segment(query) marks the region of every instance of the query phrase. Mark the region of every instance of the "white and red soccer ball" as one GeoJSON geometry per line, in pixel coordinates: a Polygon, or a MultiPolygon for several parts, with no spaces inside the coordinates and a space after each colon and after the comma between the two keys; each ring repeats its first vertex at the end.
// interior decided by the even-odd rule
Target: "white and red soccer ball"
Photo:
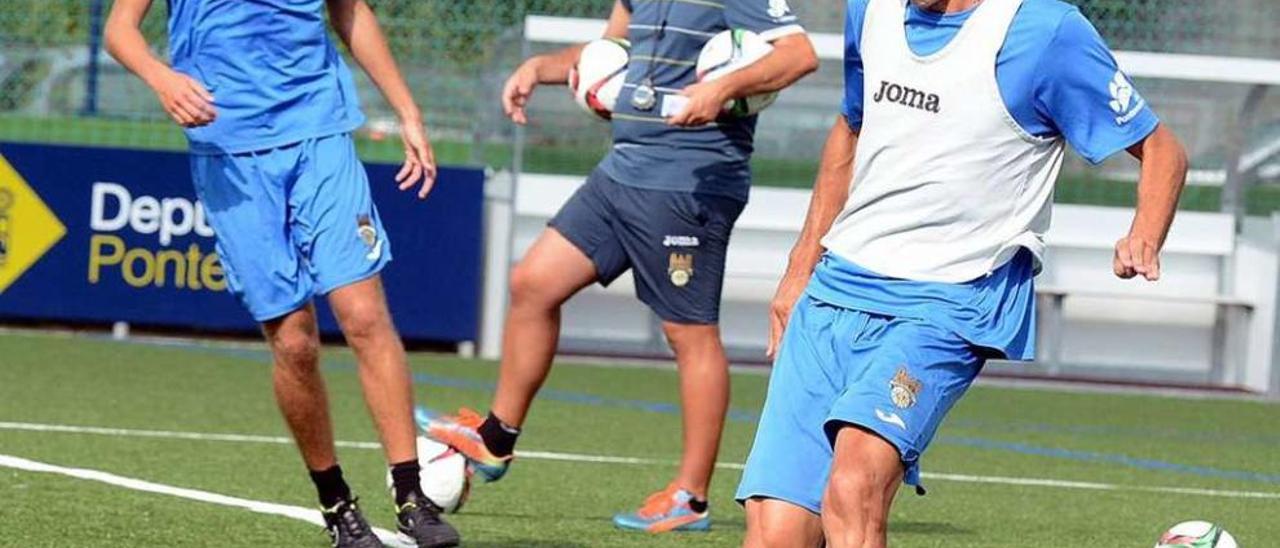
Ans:
{"type": "MultiPolygon", "coordinates": [[[[586,111],[603,120],[611,119],[625,83],[630,55],[630,43],[624,40],[603,37],[585,45],[569,75],[569,86],[576,103],[586,111]]],[[[741,29],[733,29],[722,32],[710,38],[701,51],[696,63],[696,82],[710,82],[744,68],[758,61],[773,51],[773,47],[757,33],[741,29]]],[[[725,112],[734,116],[748,116],[758,113],[773,104],[777,97],[777,91],[731,100],[725,104],[725,112]]]]}
{"type": "Polygon", "coordinates": [[[592,41],[585,45],[580,54],[578,61],[570,71],[569,86],[576,103],[585,110],[603,120],[610,120],[625,81],[629,57],[630,44],[626,40],[604,38],[592,41]]]}
{"type": "Polygon", "coordinates": [[[1162,534],[1154,548],[1238,548],[1238,544],[1232,536],[1220,526],[1206,521],[1188,521],[1177,524],[1162,534]]]}

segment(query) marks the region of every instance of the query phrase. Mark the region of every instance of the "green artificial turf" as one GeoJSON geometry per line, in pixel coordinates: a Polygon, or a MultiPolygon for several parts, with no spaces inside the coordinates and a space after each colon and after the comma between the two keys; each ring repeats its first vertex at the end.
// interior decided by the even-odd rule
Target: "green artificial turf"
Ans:
{"type": "MultiPolygon", "coordinates": [[[[893,546],[1150,546],[1160,531],[1178,521],[1202,518],[1223,523],[1246,546],[1262,546],[1280,534],[1280,500],[1148,492],[1145,487],[1186,487],[1280,493],[1278,406],[1255,402],[978,387],[957,406],[924,460],[925,472],[974,476],[1108,483],[1120,488],[1103,490],[930,479],[926,498],[901,491],[889,530],[893,546]]],[[[273,405],[267,356],[259,347],[164,345],[61,336],[10,334],[0,336],[0,422],[279,436],[287,435],[273,405]]],[[[464,534],[464,546],[735,546],[741,542],[745,518],[731,497],[740,472],[721,468],[712,489],[714,532],[654,537],[616,532],[608,521],[611,513],[632,507],[669,480],[674,466],[562,462],[525,458],[501,482],[475,486],[468,507],[451,519],[464,534]]],[[[283,518],[43,473],[22,472],[0,467],[0,546],[325,546],[326,539],[318,527],[283,518]]],[[[313,506],[313,492],[291,445],[22,431],[0,428],[0,454],[269,502],[313,506]]],[[[674,460],[680,455],[675,372],[644,368],[610,368],[564,363],[558,365],[527,423],[521,450],[674,460]]],[[[413,355],[419,401],[439,409],[486,406],[497,369],[489,362],[434,355],[413,355]]],[[[345,349],[330,349],[325,356],[338,439],[375,441],[360,393],[353,363],[345,349]]],[[[746,455],[767,379],[763,374],[736,374],[734,379],[733,419],[727,427],[721,461],[739,464],[746,455]]],[[[392,526],[379,451],[339,449],[347,474],[375,525],[392,526]]]]}

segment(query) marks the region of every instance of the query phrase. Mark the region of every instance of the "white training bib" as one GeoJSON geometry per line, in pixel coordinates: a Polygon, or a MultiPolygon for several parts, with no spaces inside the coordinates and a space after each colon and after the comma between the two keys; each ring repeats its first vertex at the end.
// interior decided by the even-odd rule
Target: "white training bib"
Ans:
{"type": "Polygon", "coordinates": [[[1012,258],[1021,246],[1033,251],[1038,263],[1044,249],[1043,236],[1050,223],[1053,189],[1065,151],[1061,138],[1044,139],[1029,134],[1016,123],[1001,97],[995,75],[996,58],[1021,0],[983,0],[946,47],[927,57],[912,53],[906,37],[904,0],[869,0],[860,45],[864,69],[863,123],[856,151],[855,170],[849,199],[822,243],[832,253],[879,274],[903,279],[960,283],[986,275],[1012,258]]]}

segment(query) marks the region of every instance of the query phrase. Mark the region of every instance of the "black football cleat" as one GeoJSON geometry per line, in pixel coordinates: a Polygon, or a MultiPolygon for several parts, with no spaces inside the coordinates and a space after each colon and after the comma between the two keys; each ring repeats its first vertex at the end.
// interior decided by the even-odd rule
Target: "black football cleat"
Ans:
{"type": "Polygon", "coordinates": [[[441,518],[442,509],[427,497],[412,493],[407,500],[397,508],[397,523],[400,540],[422,548],[442,548],[458,546],[460,541],[459,533],[441,518]]]}
{"type": "Polygon", "coordinates": [[[334,548],[385,548],[361,513],[355,500],[340,502],[331,508],[323,509],[322,513],[326,526],[326,530],[331,539],[331,543],[334,548]]]}

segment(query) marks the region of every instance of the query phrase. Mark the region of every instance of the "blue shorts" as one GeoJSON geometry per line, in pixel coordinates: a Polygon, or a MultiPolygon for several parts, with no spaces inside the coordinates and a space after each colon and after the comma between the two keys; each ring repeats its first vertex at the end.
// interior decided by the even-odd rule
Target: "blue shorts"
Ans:
{"type": "Polygon", "coordinates": [[[597,169],[548,224],[582,251],[595,265],[599,282],[606,286],[629,269],[633,271],[637,297],[665,321],[688,324],[716,324],[718,320],[726,254],[730,233],[745,204],[733,198],[701,193],[640,188],[615,183],[603,170],[597,169]]]}
{"type": "Polygon", "coordinates": [[[945,415],[971,384],[984,364],[983,352],[955,334],[924,320],[877,315],[824,303],[806,294],[792,312],[771,377],[764,409],[736,497],[740,502],[758,496],[787,501],[819,514],[831,463],[835,436],[841,428],[852,425],[873,432],[896,447],[905,466],[905,483],[919,486],[919,461],[945,415]]]}
{"type": "Polygon", "coordinates": [[[371,198],[367,175],[349,134],[337,134],[261,151],[221,155],[191,155],[191,167],[196,190],[216,234],[217,249],[230,289],[259,323],[277,318],[305,306],[315,296],[376,275],[391,259],[390,246],[371,198]]]}

